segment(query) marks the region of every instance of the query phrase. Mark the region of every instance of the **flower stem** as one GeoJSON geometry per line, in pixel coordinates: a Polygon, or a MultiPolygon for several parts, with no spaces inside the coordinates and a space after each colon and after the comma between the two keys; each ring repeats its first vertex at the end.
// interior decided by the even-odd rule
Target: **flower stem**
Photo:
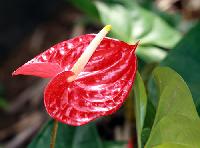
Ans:
{"type": "Polygon", "coordinates": [[[55,146],[56,138],[58,126],[58,121],[56,120],[54,120],[53,126],[52,130],[51,135],[50,148],[54,148],[55,146]]]}

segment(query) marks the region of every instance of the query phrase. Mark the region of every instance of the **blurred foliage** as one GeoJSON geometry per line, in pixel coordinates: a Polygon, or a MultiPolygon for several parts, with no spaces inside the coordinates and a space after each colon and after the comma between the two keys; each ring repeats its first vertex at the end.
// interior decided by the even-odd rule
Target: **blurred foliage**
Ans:
{"type": "MultiPolygon", "coordinates": [[[[100,139],[98,134],[97,133],[96,128],[92,123],[84,126],[76,127],[69,126],[65,124],[59,123],[58,128],[58,129],[55,148],[62,148],[66,147],[71,148],[88,148],[92,147],[97,148],[103,148],[103,145],[101,140],[100,139]]],[[[53,120],[52,120],[48,122],[38,135],[32,142],[29,146],[29,148],[49,148],[50,144],[51,130],[53,127],[53,120]]]]}
{"type": "Polygon", "coordinates": [[[163,19],[171,26],[177,28],[178,28],[181,22],[181,15],[178,13],[167,13],[160,10],[155,6],[155,0],[137,0],[138,3],[144,8],[155,13],[163,19]]]}
{"type": "MultiPolygon", "coordinates": [[[[116,141],[118,142],[112,141],[102,141],[99,136],[97,132],[97,130],[94,124],[92,123],[83,126],[75,127],[69,126],[65,124],[59,123],[57,135],[55,148],[62,148],[66,147],[69,148],[100,148],[123,148],[123,146],[128,143],[116,141]]],[[[50,120],[43,128],[40,132],[33,140],[29,146],[29,148],[49,148],[50,144],[51,135],[51,131],[53,127],[53,120],[50,120]]]]}
{"type": "Polygon", "coordinates": [[[5,99],[0,97],[0,108],[6,109],[8,107],[8,103],[5,99]]]}
{"type": "Polygon", "coordinates": [[[140,7],[137,3],[133,3],[130,1],[122,1],[124,2],[123,6],[122,4],[109,4],[98,1],[95,3],[99,12],[101,19],[101,21],[105,24],[110,24],[114,27],[113,28],[112,30],[115,35],[116,38],[123,40],[130,43],[133,43],[133,40],[141,40],[140,46],[141,45],[150,45],[148,44],[160,46],[164,48],[170,48],[174,46],[180,38],[179,33],[165,23],[161,18],[157,16],[153,13],[140,7]]]}
{"type": "Polygon", "coordinates": [[[98,11],[98,15],[95,12],[97,20],[99,18],[101,23],[105,24],[111,24],[113,28],[112,31],[112,36],[114,37],[130,43],[133,43],[138,40],[141,40],[140,45],[136,52],[137,55],[142,59],[147,62],[158,62],[162,60],[168,53],[163,49],[169,49],[173,47],[179,40],[181,38],[180,33],[173,28],[169,25],[161,18],[157,15],[152,12],[141,7],[137,2],[130,0],[126,0],[122,1],[118,0],[100,1],[91,1],[87,0],[85,4],[83,4],[88,6],[86,7],[82,7],[81,3],[78,2],[79,0],[70,1],[87,14],[91,16],[91,14],[95,9],[98,11]],[[90,7],[91,11],[87,8],[90,7]]]}
{"type": "Polygon", "coordinates": [[[85,13],[89,16],[93,18],[94,19],[99,19],[98,15],[98,11],[97,11],[96,7],[94,7],[93,3],[89,0],[71,0],[71,1],[74,5],[85,13]]]}

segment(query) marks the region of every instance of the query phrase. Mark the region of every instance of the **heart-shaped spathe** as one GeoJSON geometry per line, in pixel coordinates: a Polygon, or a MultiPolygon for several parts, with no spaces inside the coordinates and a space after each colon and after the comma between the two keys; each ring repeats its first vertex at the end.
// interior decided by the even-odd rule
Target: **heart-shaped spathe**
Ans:
{"type": "Polygon", "coordinates": [[[52,79],[47,86],[44,93],[44,101],[47,112],[52,117],[64,123],[76,126],[85,124],[101,116],[112,114],[114,112],[122,105],[130,91],[133,83],[136,71],[136,57],[134,52],[138,44],[132,45],[128,45],[127,43],[111,38],[104,38],[88,62],[84,69],[73,82],[67,82],[68,77],[72,76],[74,74],[70,70],[89,44],[96,34],[88,34],[71,39],[67,41],[64,41],[52,47],[34,58],[16,70],[13,75],[23,74],[26,75],[33,75],[43,77],[50,77],[52,79]]]}

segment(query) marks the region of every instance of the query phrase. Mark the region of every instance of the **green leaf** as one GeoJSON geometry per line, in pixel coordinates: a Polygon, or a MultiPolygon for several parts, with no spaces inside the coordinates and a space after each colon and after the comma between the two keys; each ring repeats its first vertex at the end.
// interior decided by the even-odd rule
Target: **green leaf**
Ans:
{"type": "Polygon", "coordinates": [[[82,0],[71,0],[72,4],[73,4],[88,15],[101,21],[104,25],[111,24],[113,29],[112,30],[112,37],[117,38],[126,42],[133,43],[138,40],[142,40],[140,43],[141,47],[137,49],[137,53],[144,61],[149,62],[159,62],[164,59],[167,53],[162,48],[171,48],[178,42],[181,36],[180,36],[179,32],[175,29],[171,27],[162,19],[157,15],[153,13],[149,10],[147,10],[138,5],[136,1],[126,0],[121,1],[119,0],[104,0],[100,1],[82,0]],[[163,47],[159,49],[158,47],[163,47]]]}
{"type": "Polygon", "coordinates": [[[169,143],[164,143],[166,144],[159,145],[152,148],[194,148],[191,146],[189,146],[181,144],[169,143]]]}
{"type": "Polygon", "coordinates": [[[173,70],[169,68],[165,67],[157,67],[153,73],[153,77],[158,87],[159,92],[158,97],[159,95],[157,110],[156,115],[150,136],[146,144],[145,148],[151,148],[154,146],[166,143],[171,143],[193,146],[193,148],[197,148],[200,147],[200,120],[196,111],[190,91],[183,79],[173,70]]]}
{"type": "Polygon", "coordinates": [[[112,31],[116,38],[126,41],[129,41],[130,32],[129,31],[130,29],[129,16],[127,12],[123,6],[119,4],[112,4],[104,3],[99,1],[95,3],[99,12],[101,20],[104,25],[109,24],[113,25],[112,26],[112,31]],[[124,18],[123,19],[123,20],[120,19],[124,18]]]}
{"type": "Polygon", "coordinates": [[[150,99],[148,99],[147,104],[146,115],[144,123],[144,128],[150,128],[151,129],[153,125],[154,120],[156,112],[156,110],[152,103],[150,99]]]}
{"type": "Polygon", "coordinates": [[[143,148],[148,139],[149,135],[150,135],[151,129],[149,128],[143,128],[141,136],[142,148],[143,148]]]}
{"type": "Polygon", "coordinates": [[[154,3],[154,0],[137,0],[139,4],[146,8],[151,8],[154,3]]]}
{"type": "Polygon", "coordinates": [[[178,114],[186,116],[190,118],[195,119],[199,118],[193,101],[192,96],[189,89],[184,81],[175,71],[171,69],[166,67],[161,67],[163,68],[156,68],[153,73],[153,76],[156,83],[158,87],[159,93],[159,102],[158,104],[156,116],[154,122],[154,127],[158,121],[163,117],[167,115],[174,114],[178,114]]]}
{"type": "Polygon", "coordinates": [[[174,143],[189,146],[193,148],[199,148],[200,146],[200,119],[195,119],[195,120],[182,115],[168,115],[164,117],[157,123],[157,124],[155,128],[152,129],[150,136],[146,145],[145,148],[152,148],[153,146],[165,143],[174,143]]]}
{"type": "MultiPolygon", "coordinates": [[[[64,147],[71,148],[87,148],[89,147],[102,148],[102,144],[100,139],[97,133],[95,125],[91,124],[89,124],[82,126],[76,127],[70,126],[60,123],[59,122],[57,135],[55,148],[66,148],[64,147]]],[[[49,148],[50,144],[51,131],[53,126],[53,119],[46,124],[46,125],[41,131],[34,139],[30,145],[29,144],[29,148],[49,148]]]]}
{"type": "Polygon", "coordinates": [[[200,23],[195,27],[187,34],[185,36],[174,49],[170,51],[168,56],[167,57],[161,64],[161,65],[168,66],[172,68],[178,72],[184,79],[187,83],[192,93],[193,98],[197,109],[200,116],[200,113],[200,66],[200,55],[199,57],[200,50],[200,46],[199,42],[200,36],[200,23]]]}
{"type": "MultiPolygon", "coordinates": [[[[123,40],[127,42],[132,43],[137,40],[141,40],[140,44],[146,46],[146,48],[140,48],[144,50],[142,52],[138,51],[140,57],[145,59],[147,62],[150,58],[150,62],[156,62],[162,60],[165,56],[165,52],[160,48],[155,48],[155,44],[158,47],[168,48],[172,48],[179,40],[180,39],[180,35],[176,30],[171,27],[164,21],[158,16],[149,11],[144,9],[135,3],[134,4],[130,1],[121,3],[123,4],[115,3],[110,4],[103,2],[97,1],[95,3],[99,12],[100,18],[103,24],[111,24],[112,26],[112,32],[114,35],[114,37],[123,40]],[[152,58],[154,57],[150,54],[152,50],[154,53],[156,49],[156,54],[155,54],[157,58],[152,58]],[[142,53],[147,53],[149,54],[144,54],[142,57],[142,53]],[[157,56],[158,52],[161,56],[157,56]],[[144,52],[146,51],[145,50],[151,50],[149,51],[144,52]]],[[[139,50],[141,49],[136,49],[139,50]]]]}
{"type": "Polygon", "coordinates": [[[152,46],[144,46],[140,45],[140,47],[139,45],[136,51],[136,54],[146,62],[150,62],[148,63],[155,62],[159,62],[164,59],[167,55],[167,52],[163,50],[160,49],[160,48],[152,46]]]}
{"type": "Polygon", "coordinates": [[[134,91],[134,95],[135,95],[134,99],[135,103],[134,102],[135,106],[136,121],[137,135],[138,143],[138,147],[141,148],[142,144],[141,139],[141,135],[143,127],[146,111],[147,99],[147,97],[145,87],[142,79],[139,73],[137,72],[135,80],[134,89],[133,87],[134,91]]]}

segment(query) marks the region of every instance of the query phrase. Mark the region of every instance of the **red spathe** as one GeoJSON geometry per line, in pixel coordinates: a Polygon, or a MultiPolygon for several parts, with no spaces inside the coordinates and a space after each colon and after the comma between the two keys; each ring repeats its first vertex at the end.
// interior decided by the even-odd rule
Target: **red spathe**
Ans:
{"type": "Polygon", "coordinates": [[[60,43],[52,47],[39,55],[16,70],[13,75],[23,74],[26,75],[33,75],[43,77],[50,77],[52,79],[47,86],[44,93],[44,101],[46,109],[50,116],[64,123],[76,126],[85,124],[101,116],[112,114],[114,112],[119,108],[127,97],[131,89],[134,79],[136,71],[136,57],[134,52],[137,46],[138,45],[128,45],[127,43],[111,38],[104,38],[88,62],[84,69],[73,82],[67,82],[68,77],[74,75],[70,70],[89,44],[91,40],[95,37],[95,34],[89,34],[87,35],[83,35],[60,43]]]}

